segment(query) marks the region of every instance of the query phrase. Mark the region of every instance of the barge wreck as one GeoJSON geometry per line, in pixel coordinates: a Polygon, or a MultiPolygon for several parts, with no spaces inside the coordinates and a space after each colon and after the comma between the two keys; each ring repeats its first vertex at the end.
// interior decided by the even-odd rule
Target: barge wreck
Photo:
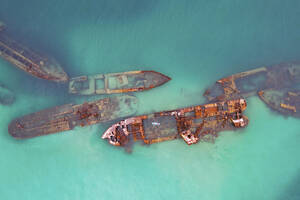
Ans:
{"type": "Polygon", "coordinates": [[[8,131],[13,137],[21,139],[44,135],[64,131],[71,130],[77,126],[86,126],[91,125],[102,122],[105,122],[132,115],[136,112],[137,108],[137,98],[133,96],[124,95],[116,97],[107,98],[91,102],[87,102],[79,105],[68,104],[44,110],[34,113],[15,119],[10,123],[8,127],[8,131]]]}
{"type": "Polygon", "coordinates": [[[130,149],[132,142],[140,140],[146,144],[150,144],[178,138],[183,138],[185,142],[189,145],[196,143],[199,141],[208,139],[211,137],[216,137],[218,132],[225,130],[232,130],[239,127],[245,127],[248,123],[248,118],[242,114],[246,107],[246,101],[243,99],[235,99],[230,101],[213,103],[185,108],[176,110],[165,111],[152,114],[133,117],[123,120],[113,125],[102,135],[102,139],[107,139],[110,144],[116,146],[121,146],[130,149]]]}
{"type": "Polygon", "coordinates": [[[108,94],[117,93],[121,93],[134,92],[148,90],[161,85],[167,82],[172,79],[167,76],[155,71],[131,71],[127,72],[119,73],[104,74],[100,74],[88,76],[81,76],[70,79],[69,86],[69,93],[81,95],[108,94]]]}
{"type": "Polygon", "coordinates": [[[9,37],[5,32],[4,28],[4,24],[0,22],[0,56],[9,62],[28,73],[36,77],[52,81],[59,82],[68,82],[68,76],[57,62],[53,59],[45,56],[39,53],[37,53],[20,44],[9,37]]]}

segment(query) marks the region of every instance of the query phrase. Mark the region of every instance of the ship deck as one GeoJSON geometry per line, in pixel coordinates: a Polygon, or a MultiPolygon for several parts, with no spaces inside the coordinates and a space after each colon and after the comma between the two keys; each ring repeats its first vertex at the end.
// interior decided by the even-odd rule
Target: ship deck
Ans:
{"type": "Polygon", "coordinates": [[[151,117],[143,120],[144,136],[146,141],[147,140],[152,140],[156,139],[161,138],[175,137],[178,133],[177,128],[177,122],[174,116],[160,116],[156,117],[151,117]]]}

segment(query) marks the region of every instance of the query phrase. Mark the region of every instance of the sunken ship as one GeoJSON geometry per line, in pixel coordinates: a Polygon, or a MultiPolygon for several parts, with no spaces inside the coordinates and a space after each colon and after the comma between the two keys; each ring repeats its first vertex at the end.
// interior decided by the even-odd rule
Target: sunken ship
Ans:
{"type": "Polygon", "coordinates": [[[267,67],[263,67],[231,75],[231,76],[218,80],[213,86],[205,91],[204,96],[206,96],[208,100],[212,100],[218,98],[223,97],[224,95],[229,97],[236,94],[239,94],[245,97],[256,95],[261,90],[273,89],[292,88],[296,86],[300,81],[300,62],[291,62],[289,63],[283,63],[267,67]]]}
{"type": "Polygon", "coordinates": [[[128,71],[130,72],[115,73],[105,74],[101,74],[86,76],[82,76],[71,78],[69,84],[69,93],[81,95],[108,94],[117,93],[121,93],[134,92],[148,90],[161,85],[167,82],[172,79],[167,76],[155,71],[128,71]]]}
{"type": "Polygon", "coordinates": [[[267,67],[263,67],[244,72],[238,73],[219,80],[210,88],[204,93],[208,100],[213,100],[228,99],[239,96],[250,97],[248,96],[258,95],[260,99],[272,109],[278,111],[279,113],[296,117],[300,117],[300,85],[299,87],[300,79],[300,62],[290,62],[286,63],[282,63],[267,67]]]}
{"type": "Polygon", "coordinates": [[[57,62],[52,58],[45,56],[40,53],[35,52],[28,48],[15,41],[11,38],[5,33],[5,28],[4,24],[0,21],[0,56],[17,67],[34,76],[39,78],[46,79],[51,81],[60,82],[64,82],[68,81],[68,76],[57,62]]]}
{"type": "Polygon", "coordinates": [[[86,126],[91,125],[102,122],[105,122],[132,115],[136,112],[137,108],[137,98],[133,96],[128,95],[120,96],[102,99],[77,105],[69,104],[58,106],[30,114],[24,116],[19,118],[14,119],[9,125],[8,130],[13,137],[21,139],[44,135],[64,131],[71,130],[77,126],[86,126]]]}
{"type": "Polygon", "coordinates": [[[231,130],[240,127],[245,127],[248,123],[248,118],[242,114],[247,107],[245,99],[239,98],[241,99],[235,99],[224,102],[219,102],[173,110],[160,112],[148,115],[133,117],[123,120],[113,125],[104,132],[101,139],[106,139],[111,145],[118,146],[127,147],[135,141],[141,141],[146,144],[150,144],[178,138],[181,138],[189,145],[196,143],[199,141],[204,140],[211,136],[216,137],[218,132],[224,130],[231,130]]]}
{"type": "Polygon", "coordinates": [[[291,116],[300,118],[300,90],[282,89],[271,89],[267,90],[263,90],[259,92],[258,91],[259,98],[274,110],[284,115],[289,115],[291,116]]]}

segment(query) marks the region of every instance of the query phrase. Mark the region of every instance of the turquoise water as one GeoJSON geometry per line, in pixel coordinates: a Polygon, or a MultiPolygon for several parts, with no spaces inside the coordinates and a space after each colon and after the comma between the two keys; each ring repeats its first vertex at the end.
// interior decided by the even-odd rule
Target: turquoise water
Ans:
{"type": "MultiPolygon", "coordinates": [[[[16,93],[16,102],[10,107],[1,106],[0,137],[0,178],[0,199],[10,200],[19,199],[85,199],[205,199],[209,200],[228,199],[300,199],[300,158],[300,130],[299,119],[289,118],[276,114],[269,109],[256,97],[249,98],[246,114],[250,119],[250,124],[246,129],[230,132],[222,132],[214,144],[204,143],[188,146],[181,139],[147,146],[135,145],[132,154],[126,153],[123,149],[112,147],[99,137],[111,124],[98,125],[76,129],[72,131],[26,140],[15,140],[7,133],[7,126],[12,118],[49,107],[85,99],[68,95],[66,86],[35,79],[0,59],[1,72],[0,79],[16,93]]],[[[229,0],[210,1],[206,0],[171,1],[145,0],[100,0],[96,1],[66,0],[39,1],[1,0],[0,19],[7,24],[9,33],[15,38],[34,49],[38,49],[56,58],[70,76],[98,73],[118,72],[130,70],[144,69],[155,70],[170,76],[173,80],[159,88],[137,94],[140,101],[139,114],[205,103],[202,97],[205,88],[221,77],[256,67],[299,59],[300,43],[300,0],[274,0],[270,1],[252,0],[243,1],[229,0]]]]}

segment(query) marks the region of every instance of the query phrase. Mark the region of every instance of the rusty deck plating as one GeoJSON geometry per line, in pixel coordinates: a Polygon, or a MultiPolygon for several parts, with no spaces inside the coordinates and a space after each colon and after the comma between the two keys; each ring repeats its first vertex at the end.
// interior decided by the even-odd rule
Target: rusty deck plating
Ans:
{"type": "Polygon", "coordinates": [[[14,65],[32,75],[36,77],[53,81],[58,82],[65,82],[69,79],[67,75],[60,66],[55,60],[42,55],[31,50],[15,41],[5,34],[3,30],[5,26],[0,24],[0,56],[14,65]]]}
{"type": "Polygon", "coordinates": [[[9,124],[8,130],[11,135],[16,138],[27,138],[59,132],[63,131],[70,130],[77,126],[85,126],[117,119],[123,117],[132,115],[136,112],[137,106],[137,100],[134,96],[124,95],[124,96],[108,98],[103,99],[78,105],[68,104],[44,110],[21,117],[14,120],[9,124]]]}
{"type": "Polygon", "coordinates": [[[180,137],[184,139],[188,145],[196,143],[200,140],[204,139],[208,136],[216,136],[219,131],[233,129],[237,127],[243,127],[248,124],[248,120],[246,116],[244,116],[242,112],[246,109],[246,101],[242,99],[229,100],[231,101],[212,103],[175,110],[160,112],[148,115],[144,115],[130,118],[121,121],[113,125],[103,134],[102,139],[107,139],[109,143],[115,146],[125,146],[125,147],[133,141],[140,140],[147,144],[150,144],[167,140],[171,140],[180,137]]]}
{"type": "Polygon", "coordinates": [[[84,95],[102,94],[123,93],[141,91],[148,90],[161,85],[169,81],[170,79],[169,77],[162,74],[158,72],[152,71],[132,71],[128,72],[117,73],[105,74],[100,74],[88,76],[84,76],[76,77],[71,79],[69,85],[69,93],[84,95]]]}

